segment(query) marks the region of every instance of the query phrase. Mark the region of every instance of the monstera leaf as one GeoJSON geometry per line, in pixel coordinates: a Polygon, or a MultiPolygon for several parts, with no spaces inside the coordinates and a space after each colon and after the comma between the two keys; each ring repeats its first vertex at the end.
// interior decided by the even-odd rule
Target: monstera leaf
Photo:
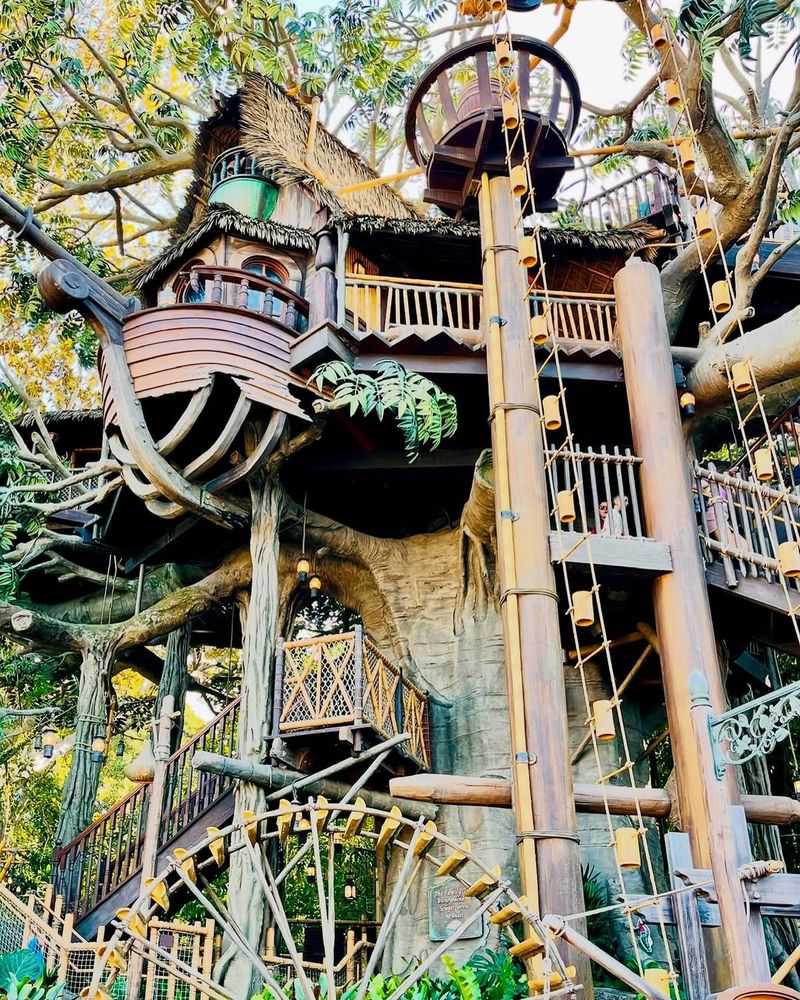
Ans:
{"type": "Polygon", "coordinates": [[[0,990],[7,991],[12,983],[24,980],[32,981],[38,979],[44,971],[44,965],[42,957],[36,952],[28,948],[5,954],[0,955],[0,990]]]}

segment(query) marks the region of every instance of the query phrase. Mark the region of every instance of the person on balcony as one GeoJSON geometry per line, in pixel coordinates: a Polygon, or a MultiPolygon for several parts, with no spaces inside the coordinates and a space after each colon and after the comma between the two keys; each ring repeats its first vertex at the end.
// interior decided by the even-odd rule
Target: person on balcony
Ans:
{"type": "Polygon", "coordinates": [[[614,496],[610,510],[607,503],[600,505],[601,527],[599,534],[614,537],[622,537],[627,534],[626,527],[626,521],[624,512],[628,505],[628,498],[618,494],[614,496]],[[605,519],[603,515],[603,507],[606,511],[605,519]]]}
{"type": "Polygon", "coordinates": [[[189,272],[189,280],[183,294],[183,301],[186,303],[200,303],[205,301],[205,288],[204,284],[201,280],[199,274],[195,269],[189,272]]]}

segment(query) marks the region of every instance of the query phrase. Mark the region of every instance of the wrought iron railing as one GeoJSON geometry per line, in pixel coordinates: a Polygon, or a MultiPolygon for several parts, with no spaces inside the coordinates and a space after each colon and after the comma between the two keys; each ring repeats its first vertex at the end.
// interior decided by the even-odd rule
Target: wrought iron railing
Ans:
{"type": "Polygon", "coordinates": [[[583,449],[576,442],[572,449],[560,448],[547,450],[546,463],[551,506],[551,525],[555,529],[560,520],[560,530],[587,530],[605,537],[628,538],[647,538],[639,499],[638,472],[642,459],[632,454],[629,448],[622,450],[616,445],[610,451],[603,444],[597,452],[590,446],[583,449]],[[561,518],[566,508],[559,504],[559,493],[571,490],[575,521],[565,523],[561,518]]]}
{"type": "Polygon", "coordinates": [[[404,675],[402,670],[391,663],[358,627],[352,632],[282,643],[279,648],[278,671],[280,697],[276,699],[276,730],[285,734],[326,730],[346,727],[367,728],[386,738],[407,731],[411,738],[406,750],[424,768],[430,767],[428,696],[404,675]]]}
{"type": "MultiPolygon", "coordinates": [[[[150,784],[140,784],[134,790],[62,848],[54,856],[53,882],[56,892],[64,897],[66,907],[80,919],[141,870],[143,839],[150,796],[150,784]]],[[[159,833],[158,848],[167,845],[225,795],[232,788],[232,779],[195,771],[191,768],[191,760],[195,752],[203,750],[232,756],[236,751],[239,704],[238,698],[171,757],[167,767],[165,799],[159,833]]]]}
{"type": "Polygon", "coordinates": [[[254,158],[242,147],[234,147],[222,153],[214,162],[211,174],[211,190],[224,181],[236,177],[263,177],[263,171],[254,158]]]}
{"type": "Polygon", "coordinates": [[[209,265],[196,265],[180,273],[176,289],[176,297],[178,301],[189,304],[208,303],[234,307],[254,312],[282,326],[292,333],[302,333],[307,327],[308,305],[306,300],[286,286],[252,273],[235,268],[209,265]]]}
{"type": "Polygon", "coordinates": [[[640,172],[585,200],[577,209],[588,229],[599,231],[622,227],[656,214],[668,206],[673,206],[677,214],[679,201],[675,179],[656,167],[640,172]]]}
{"type": "Polygon", "coordinates": [[[445,329],[458,335],[467,342],[476,343],[480,342],[481,304],[481,285],[442,282],[348,273],[345,278],[345,297],[350,326],[354,331],[379,333],[389,337],[394,333],[406,333],[410,329],[445,329]]]}
{"type": "Polygon", "coordinates": [[[539,292],[531,296],[531,315],[547,315],[547,333],[558,341],[581,342],[591,346],[614,345],[615,341],[614,331],[616,319],[615,300],[613,295],[592,295],[559,291],[547,292],[547,296],[539,292]]]}

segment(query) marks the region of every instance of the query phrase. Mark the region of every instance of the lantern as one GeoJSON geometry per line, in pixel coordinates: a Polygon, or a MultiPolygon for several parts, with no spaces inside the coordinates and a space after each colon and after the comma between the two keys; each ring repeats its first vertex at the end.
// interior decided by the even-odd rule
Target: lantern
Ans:
{"type": "Polygon", "coordinates": [[[795,799],[800,800],[800,773],[795,773],[793,780],[793,792],[795,799]]]}
{"type": "Polygon", "coordinates": [[[49,724],[43,728],[42,733],[43,756],[47,759],[51,759],[53,756],[54,748],[57,742],[57,734],[55,729],[49,724]]]}
{"type": "Polygon", "coordinates": [[[712,302],[715,312],[722,314],[726,313],[730,310],[732,303],[729,286],[727,281],[723,279],[713,283],[711,288],[712,296],[712,302]]]}
{"type": "Polygon", "coordinates": [[[526,236],[521,239],[519,246],[519,255],[520,263],[527,268],[532,268],[538,263],[538,252],[535,237],[531,236],[526,236]]]}
{"type": "Polygon", "coordinates": [[[668,40],[665,27],[663,23],[659,22],[651,26],[649,34],[651,42],[655,49],[658,50],[662,48],[668,44],[668,40]]]}
{"type": "Polygon", "coordinates": [[[756,450],[754,454],[754,463],[756,476],[759,481],[764,482],[770,481],[773,477],[773,468],[771,452],[767,446],[756,450]]]}
{"type": "Polygon", "coordinates": [[[670,986],[671,978],[668,970],[658,967],[652,967],[644,970],[644,979],[657,990],[666,996],[670,996],[670,986]]]}
{"type": "Polygon", "coordinates": [[[753,390],[753,383],[749,363],[746,361],[739,361],[731,364],[731,377],[734,389],[737,394],[744,394],[753,390]]]}
{"type": "Polygon", "coordinates": [[[639,833],[638,829],[628,826],[618,828],[615,832],[615,841],[614,845],[617,862],[620,868],[624,870],[638,869],[641,864],[639,842],[639,833]]]}
{"type": "Polygon", "coordinates": [[[507,67],[511,65],[512,57],[510,45],[506,39],[498,39],[495,46],[497,64],[501,67],[507,67]]]}
{"type": "Polygon", "coordinates": [[[117,742],[115,751],[118,758],[123,757],[125,752],[125,746],[124,739],[120,736],[117,742]]]}
{"type": "Polygon", "coordinates": [[[547,342],[550,336],[549,326],[546,314],[539,314],[532,317],[530,323],[530,331],[529,335],[531,340],[535,346],[542,346],[547,342]]]}
{"type": "Polygon", "coordinates": [[[309,582],[309,586],[310,590],[318,592],[322,590],[322,582],[320,577],[315,574],[310,578],[309,582]]]}
{"type": "Polygon", "coordinates": [[[572,614],[575,625],[579,627],[590,627],[594,622],[594,613],[592,595],[591,591],[576,591],[572,593],[572,614]]]}
{"type": "Polygon", "coordinates": [[[680,87],[677,80],[670,79],[665,81],[665,96],[667,105],[674,110],[679,110],[682,106],[682,100],[680,87]]]}
{"type": "Polygon", "coordinates": [[[102,763],[104,760],[107,746],[105,738],[101,736],[95,736],[91,743],[90,758],[93,763],[102,763]]]}
{"type": "Polygon", "coordinates": [[[522,197],[528,192],[528,186],[527,173],[524,164],[518,164],[511,168],[510,176],[512,193],[515,197],[522,197]]]}
{"type": "Polygon", "coordinates": [[[679,402],[681,410],[685,416],[689,417],[695,415],[696,401],[694,394],[688,391],[681,393],[679,402]]]}
{"type": "Polygon", "coordinates": [[[349,879],[344,886],[344,895],[345,899],[350,900],[354,900],[357,895],[356,887],[354,883],[349,879]]]}
{"type": "Polygon", "coordinates": [[[786,541],[779,544],[778,549],[778,567],[780,572],[786,577],[792,579],[800,577],[800,547],[796,541],[786,541]]]}
{"type": "Polygon", "coordinates": [[[561,426],[561,421],[559,399],[559,395],[550,395],[543,398],[542,402],[543,418],[546,430],[551,431],[557,431],[561,426]]]}
{"type": "Polygon", "coordinates": [[[502,106],[503,121],[504,125],[507,130],[512,130],[517,128],[519,124],[516,101],[509,99],[503,99],[502,106]]]}
{"type": "Polygon", "coordinates": [[[696,162],[695,147],[692,138],[682,139],[678,146],[678,152],[679,162],[682,167],[687,170],[694,169],[696,162]]]}
{"type": "Polygon", "coordinates": [[[34,735],[32,742],[32,746],[35,751],[41,751],[42,747],[42,733],[37,731],[34,735]]]}
{"type": "Polygon", "coordinates": [[[316,878],[316,868],[312,865],[307,865],[304,869],[304,873],[308,882],[314,882],[316,878]]]}
{"type": "Polygon", "coordinates": [[[592,707],[592,711],[595,734],[598,740],[606,742],[615,739],[616,735],[613,713],[613,706],[611,701],[607,700],[598,700],[593,703],[592,707]]]}
{"type": "Polygon", "coordinates": [[[302,557],[298,560],[296,569],[298,582],[304,585],[307,581],[311,570],[310,562],[304,557],[302,557]]]}
{"type": "Polygon", "coordinates": [[[696,231],[698,237],[709,235],[713,232],[713,224],[712,215],[709,209],[703,208],[696,213],[695,222],[696,231]]]}
{"type": "Polygon", "coordinates": [[[570,489],[559,491],[557,497],[557,508],[560,522],[564,524],[570,524],[574,522],[576,517],[574,498],[574,492],[570,489]]]}

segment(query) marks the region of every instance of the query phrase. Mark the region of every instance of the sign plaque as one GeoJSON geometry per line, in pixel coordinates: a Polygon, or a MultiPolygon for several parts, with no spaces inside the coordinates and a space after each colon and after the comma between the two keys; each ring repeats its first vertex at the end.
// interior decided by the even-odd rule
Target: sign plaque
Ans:
{"type": "MultiPolygon", "coordinates": [[[[435,881],[428,889],[429,939],[434,942],[444,941],[469,914],[477,911],[480,905],[478,900],[464,896],[464,886],[459,882],[448,878],[435,881]]],[[[480,938],[484,932],[484,918],[481,913],[468,927],[461,937],[465,939],[480,938]]]]}

